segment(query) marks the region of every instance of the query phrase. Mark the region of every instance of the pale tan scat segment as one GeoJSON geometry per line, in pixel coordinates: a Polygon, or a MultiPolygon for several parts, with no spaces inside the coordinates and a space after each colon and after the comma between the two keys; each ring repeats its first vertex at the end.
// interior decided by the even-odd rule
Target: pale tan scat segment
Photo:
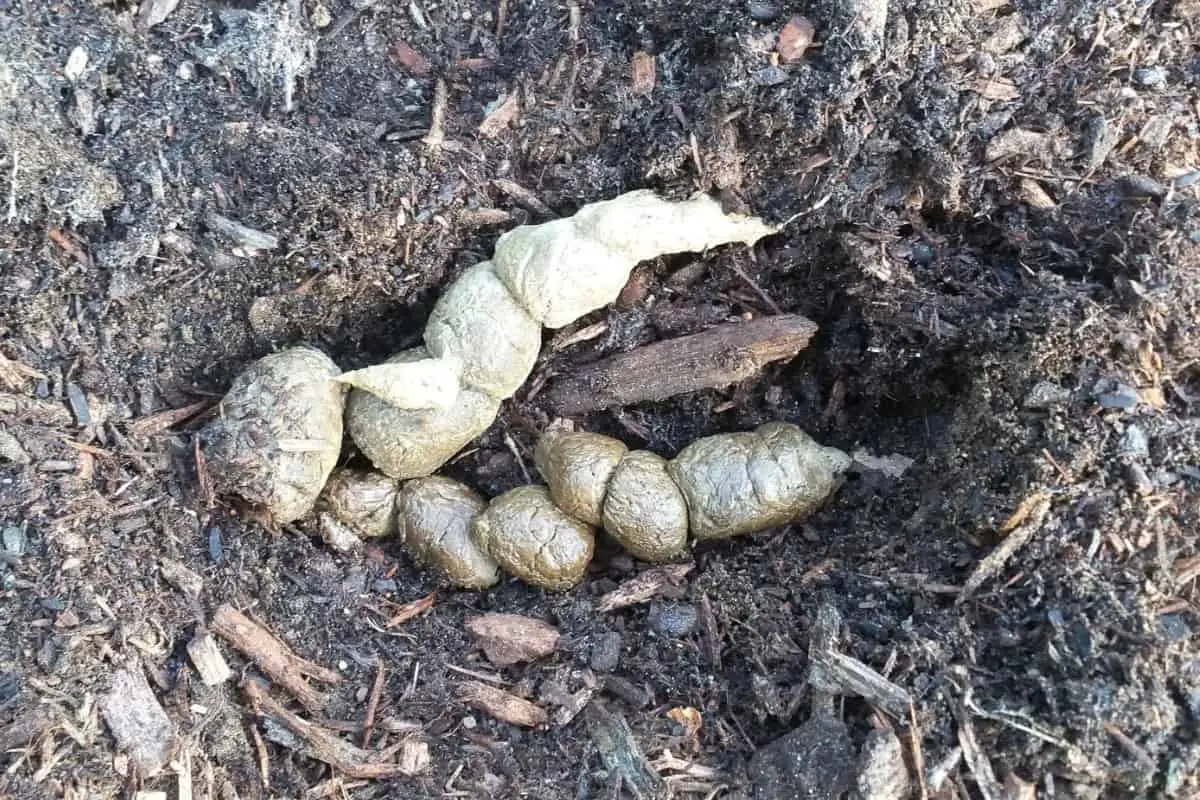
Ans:
{"type": "Polygon", "coordinates": [[[662,199],[650,190],[635,190],[611,200],[586,205],[572,218],[578,229],[605,243],[611,249],[621,253],[636,263],[670,253],[685,252],[700,252],[729,243],[752,245],[765,236],[775,233],[778,229],[757,218],[724,212],[718,201],[704,194],[697,195],[685,201],[673,202],[662,199]]]}
{"type": "Polygon", "coordinates": [[[199,434],[203,450],[218,492],[236,495],[267,510],[278,523],[289,523],[311,512],[328,477],[336,465],[341,450],[345,388],[335,380],[341,371],[327,356],[308,347],[296,347],[259,359],[236,378],[220,405],[220,415],[199,434]]]}
{"type": "Polygon", "coordinates": [[[536,447],[534,457],[536,467],[547,484],[554,503],[568,515],[594,526],[601,526],[603,519],[603,506],[610,478],[627,450],[627,446],[619,440],[598,434],[582,432],[549,431],[540,438],[536,447]]]}
{"type": "Polygon", "coordinates": [[[332,513],[334,517],[360,535],[369,538],[383,537],[395,533],[396,523],[395,503],[399,489],[397,481],[377,472],[343,468],[335,471],[326,485],[319,502],[332,513]]]}
{"type": "MultiPolygon", "coordinates": [[[[346,425],[350,436],[358,448],[380,470],[393,478],[404,479],[428,475],[439,468],[491,424],[499,408],[499,401],[472,389],[462,389],[454,406],[446,409],[413,410],[394,407],[375,395],[359,390],[352,391],[346,405],[346,425]]],[[[415,348],[392,356],[392,361],[424,359],[428,356],[424,348],[415,348]]]]}
{"type": "Polygon", "coordinates": [[[648,561],[664,561],[679,555],[686,549],[688,538],[688,512],[685,498],[667,471],[667,461],[657,454],[647,451],[636,451],[626,454],[617,466],[609,483],[603,510],[603,528],[620,544],[635,557],[648,561]]]}
{"type": "Polygon", "coordinates": [[[552,591],[564,591],[576,585],[582,580],[594,551],[594,531],[592,527],[566,514],[554,504],[546,488],[539,486],[521,486],[493,499],[486,510],[473,520],[472,533],[477,545],[491,555],[503,569],[530,584],[552,591]]]}
{"type": "Polygon", "coordinates": [[[523,384],[533,367],[541,347],[541,325],[525,311],[496,275],[491,262],[484,262],[468,269],[446,290],[433,309],[425,331],[425,346],[433,356],[458,365],[464,385],[498,399],[509,397],[523,384]]]}
{"type": "Polygon", "coordinates": [[[714,199],[701,195],[680,203],[663,199],[646,189],[584,206],[572,217],[534,226],[521,226],[499,237],[493,260],[496,273],[520,304],[545,327],[560,328],[614,301],[637,263],[669,253],[698,252],[733,241],[751,244],[777,230],[755,218],[725,214],[714,199]]]}
{"type": "Polygon", "coordinates": [[[691,533],[697,541],[745,534],[797,521],[807,516],[827,499],[850,464],[850,458],[841,451],[817,444],[797,426],[773,421],[751,432],[723,434],[696,440],[668,464],[668,471],[687,500],[691,533]]]}
{"type": "Polygon", "coordinates": [[[490,587],[499,580],[499,566],[474,540],[471,533],[471,522],[486,509],[486,503],[474,492],[462,484],[449,478],[435,476],[408,481],[402,484],[396,503],[397,515],[397,529],[407,550],[418,563],[441,571],[451,583],[462,588],[479,589],[490,587]]]}

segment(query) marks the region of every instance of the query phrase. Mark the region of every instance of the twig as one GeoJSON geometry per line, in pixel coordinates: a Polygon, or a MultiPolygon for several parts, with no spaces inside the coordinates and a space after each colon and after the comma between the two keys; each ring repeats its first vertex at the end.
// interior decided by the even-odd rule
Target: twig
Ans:
{"type": "Polygon", "coordinates": [[[179,408],[169,409],[142,417],[130,423],[128,430],[131,435],[140,436],[146,436],[166,430],[177,424],[209,410],[217,404],[214,400],[206,399],[179,408]]]}
{"type": "Polygon", "coordinates": [[[669,585],[678,585],[693,568],[692,562],[683,564],[671,564],[647,570],[623,583],[616,589],[601,597],[597,605],[598,610],[603,613],[638,604],[648,601],[669,585]]]}
{"type": "Polygon", "coordinates": [[[432,608],[436,599],[436,593],[431,593],[426,596],[410,602],[400,607],[396,614],[387,620],[384,627],[389,629],[402,624],[407,621],[432,608]]]}
{"type": "Polygon", "coordinates": [[[210,626],[210,630],[224,638],[262,668],[267,675],[282,686],[310,711],[319,711],[324,704],[325,697],[306,682],[305,676],[336,685],[343,679],[340,674],[299,657],[267,629],[226,603],[218,609],[210,626]]]}
{"type": "Polygon", "coordinates": [[[702,389],[727,387],[757,375],[766,364],[792,358],[807,346],[818,329],[813,322],[800,315],[785,314],[739,323],[722,324],[700,333],[652,343],[605,359],[577,371],[553,385],[545,393],[557,414],[568,415],[606,408],[661,400],[702,389]]]}
{"type": "Polygon", "coordinates": [[[397,762],[391,760],[392,755],[410,744],[406,740],[380,752],[367,751],[350,744],[326,731],[315,724],[294,714],[273,698],[267,692],[258,682],[250,680],[243,683],[242,689],[259,716],[268,717],[289,730],[304,742],[306,754],[310,757],[328,764],[337,771],[356,779],[384,779],[415,774],[415,769],[404,760],[397,762]]]}
{"type": "Polygon", "coordinates": [[[366,748],[369,743],[374,724],[383,687],[385,673],[382,658],[377,661],[377,671],[368,701],[362,729],[362,747],[366,748]]]}
{"type": "Polygon", "coordinates": [[[508,12],[508,0],[498,0],[496,20],[495,36],[498,41],[502,39],[507,22],[508,12]]]}
{"type": "Polygon", "coordinates": [[[1002,528],[1008,531],[1006,538],[980,562],[964,584],[963,588],[955,602],[960,605],[965,602],[988,580],[1000,572],[1009,559],[1032,538],[1044,522],[1051,504],[1049,492],[1039,492],[1022,503],[1002,528]]]}
{"type": "Polygon", "coordinates": [[[208,469],[206,459],[201,448],[199,435],[193,439],[193,450],[198,486],[207,508],[211,510],[215,505],[215,491],[211,475],[208,469]]]}
{"type": "Polygon", "coordinates": [[[446,108],[448,101],[448,90],[445,80],[439,77],[435,84],[430,127],[429,132],[422,141],[431,148],[438,148],[445,142],[445,133],[444,129],[446,108]]]}
{"type": "Polygon", "coordinates": [[[7,222],[11,224],[17,220],[17,180],[19,164],[19,152],[15,147],[11,154],[12,161],[10,177],[10,187],[7,218],[7,222]]]}

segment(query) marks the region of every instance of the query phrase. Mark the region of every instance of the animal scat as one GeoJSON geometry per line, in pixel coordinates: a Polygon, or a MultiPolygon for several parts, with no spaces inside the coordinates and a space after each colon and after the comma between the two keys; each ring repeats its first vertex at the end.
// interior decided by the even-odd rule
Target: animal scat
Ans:
{"type": "Polygon", "coordinates": [[[494,585],[499,579],[499,566],[483,547],[478,546],[471,532],[471,524],[488,507],[484,500],[463,484],[448,478],[433,476],[408,481],[402,484],[396,502],[398,534],[406,549],[418,563],[438,570],[454,585],[470,589],[482,589],[494,585]]]}
{"type": "Polygon", "coordinates": [[[668,465],[667,470],[686,498],[691,534],[698,542],[754,532],[796,521],[810,514],[836,489],[841,476],[850,466],[850,457],[838,449],[820,445],[795,425],[772,421],[750,432],[720,434],[700,439],[687,446],[668,465]]]}
{"type": "Polygon", "coordinates": [[[382,367],[368,367],[343,377],[357,387],[351,392],[349,430],[354,443],[381,469],[397,478],[431,474],[494,421],[500,403],[527,380],[540,346],[540,327],[561,328],[615,300],[638,262],[669,253],[704,250],[732,242],[753,243],[777,229],[755,218],[724,213],[717,201],[702,194],[676,203],[643,189],[582,207],[574,216],[537,225],[519,227],[500,236],[492,260],[468,269],[441,297],[425,331],[425,349],[408,351],[382,367]],[[386,407],[412,413],[386,414],[386,407]]]}
{"type": "Polygon", "coordinates": [[[341,452],[345,388],[335,380],[341,371],[325,354],[307,347],[296,347],[263,357],[237,376],[220,404],[217,418],[200,432],[200,444],[216,491],[237,496],[266,511],[278,523],[291,522],[310,513],[341,452]]]}
{"type": "Polygon", "coordinates": [[[650,451],[634,451],[625,455],[617,465],[608,484],[603,507],[603,527],[612,537],[635,557],[648,561],[664,561],[678,556],[686,550],[689,530],[687,505],[683,494],[668,473],[666,459],[650,451]]]}
{"type": "Polygon", "coordinates": [[[604,502],[610,478],[628,449],[624,443],[614,438],[587,432],[550,431],[544,434],[537,443],[534,456],[535,466],[547,484],[552,498],[556,505],[568,514],[593,526],[602,526],[604,502]]]}
{"type": "MultiPolygon", "coordinates": [[[[445,409],[405,409],[394,406],[372,393],[356,389],[351,391],[346,406],[346,424],[348,433],[365,456],[380,470],[393,478],[405,479],[429,475],[441,466],[491,423],[499,409],[499,401],[473,389],[463,389],[453,405],[445,409]]],[[[428,358],[425,348],[416,348],[396,354],[389,360],[400,363],[428,358]]]]}
{"type": "Polygon", "coordinates": [[[399,482],[380,473],[342,467],[334,472],[327,483],[319,501],[322,506],[362,537],[375,538],[389,535],[396,530],[396,501],[399,491],[399,482]]]}
{"type": "Polygon", "coordinates": [[[492,556],[504,570],[528,583],[553,591],[566,591],[581,582],[594,551],[594,528],[568,515],[555,505],[547,489],[540,486],[522,486],[498,496],[472,521],[472,534],[477,545],[492,556]]]}

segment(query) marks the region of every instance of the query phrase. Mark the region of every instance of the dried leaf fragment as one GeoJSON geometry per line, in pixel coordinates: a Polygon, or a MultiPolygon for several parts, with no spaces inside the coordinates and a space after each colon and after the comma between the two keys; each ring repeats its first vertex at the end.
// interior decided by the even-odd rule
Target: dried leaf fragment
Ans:
{"type": "Polygon", "coordinates": [[[781,60],[785,63],[793,63],[802,59],[815,38],[815,29],[812,23],[808,18],[801,15],[793,15],[781,30],[777,46],[777,51],[781,60]]]}
{"type": "Polygon", "coordinates": [[[432,70],[432,65],[428,59],[402,40],[396,40],[392,46],[392,53],[402,69],[414,76],[421,77],[429,75],[432,70]]]}
{"type": "Polygon", "coordinates": [[[648,95],[653,92],[656,84],[657,74],[655,58],[649,53],[642,51],[637,51],[631,59],[631,89],[634,94],[641,95],[648,95]]]}
{"type": "Polygon", "coordinates": [[[684,564],[670,564],[647,570],[624,582],[616,589],[601,597],[597,605],[598,611],[607,612],[646,602],[661,592],[669,585],[678,585],[691,570],[694,565],[690,563],[684,564]]]}
{"type": "Polygon", "coordinates": [[[497,688],[478,681],[465,681],[459,684],[458,691],[459,698],[470,706],[504,722],[523,727],[534,728],[542,728],[548,725],[549,718],[545,710],[529,701],[497,688]]]}
{"type": "Polygon", "coordinates": [[[542,621],[514,614],[491,613],[469,618],[466,622],[466,626],[478,640],[488,659],[496,666],[505,666],[520,662],[531,661],[547,656],[555,650],[560,636],[556,629],[542,621]]]}
{"type": "Polygon", "coordinates": [[[479,133],[486,138],[494,138],[498,136],[507,128],[518,120],[520,108],[518,92],[513,91],[501,100],[499,100],[487,114],[479,127],[479,133]]]}

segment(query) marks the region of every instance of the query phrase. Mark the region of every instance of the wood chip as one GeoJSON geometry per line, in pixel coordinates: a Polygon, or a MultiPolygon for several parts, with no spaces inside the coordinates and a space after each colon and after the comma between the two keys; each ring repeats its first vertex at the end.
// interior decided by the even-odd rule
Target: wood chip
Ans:
{"type": "Polygon", "coordinates": [[[547,726],[549,718],[545,710],[537,705],[498,688],[476,681],[466,681],[458,684],[458,697],[470,706],[500,720],[518,726],[532,728],[543,728],[547,726]]]}
{"type": "Polygon", "coordinates": [[[302,741],[304,755],[328,764],[347,777],[357,779],[378,780],[420,774],[429,767],[428,745],[420,740],[408,738],[382,751],[367,751],[352,745],[312,722],[298,717],[273,698],[260,683],[250,680],[241,687],[258,715],[288,730],[302,741]]]}
{"type": "Polygon", "coordinates": [[[552,210],[533,192],[516,182],[508,179],[497,178],[492,180],[492,185],[519,205],[532,213],[545,218],[551,218],[556,216],[552,210]]]}
{"type": "Polygon", "coordinates": [[[267,629],[227,604],[218,609],[210,625],[211,630],[226,640],[252,660],[269,676],[311,711],[319,711],[324,706],[325,697],[306,682],[306,676],[328,683],[335,684],[341,682],[342,677],[337,673],[301,658],[267,629]]]}
{"type": "Polygon", "coordinates": [[[976,81],[975,90],[983,99],[1004,102],[1015,100],[1020,97],[1020,93],[1013,81],[1003,76],[999,77],[981,77],[976,81]]]}
{"type": "Polygon", "coordinates": [[[880,673],[858,660],[839,652],[826,650],[815,653],[810,656],[809,682],[814,688],[828,693],[861,697],[875,706],[901,718],[906,717],[913,701],[911,696],[906,690],[883,677],[880,673]]]}
{"type": "Polygon", "coordinates": [[[149,777],[159,772],[168,763],[177,741],[171,721],[157,699],[140,667],[122,669],[115,675],[110,692],[100,701],[100,710],[121,749],[127,752],[141,777],[149,777]]]}
{"type": "Polygon", "coordinates": [[[1054,162],[1055,148],[1053,138],[1048,134],[1022,129],[1010,129],[997,135],[989,141],[985,149],[985,159],[989,162],[1012,160],[1037,161],[1048,166],[1054,162]]]}
{"type": "Polygon", "coordinates": [[[187,645],[187,650],[192,663],[204,684],[210,686],[216,686],[230,679],[233,673],[220,650],[214,637],[206,632],[192,638],[187,645]]]}
{"type": "Polygon", "coordinates": [[[691,563],[671,564],[649,569],[624,582],[616,589],[600,598],[597,607],[600,612],[608,612],[646,602],[660,593],[668,586],[676,586],[682,583],[685,577],[695,566],[691,563]]]}
{"type": "Polygon", "coordinates": [[[181,563],[171,559],[163,558],[160,562],[160,571],[164,580],[191,600],[195,601],[199,599],[203,586],[203,581],[202,577],[181,563]]]}
{"type": "Polygon", "coordinates": [[[1046,210],[1055,208],[1057,204],[1053,199],[1037,181],[1029,178],[1022,178],[1019,185],[1020,191],[1020,198],[1028,205],[1035,208],[1046,210]]]}
{"type": "Polygon", "coordinates": [[[164,22],[175,10],[179,4],[179,0],[143,0],[139,9],[137,20],[138,27],[142,30],[147,30],[164,22]]]}
{"type": "Polygon", "coordinates": [[[791,359],[806,347],[818,330],[816,324],[801,315],[783,314],[744,322],[723,324],[697,334],[670,339],[636,348],[574,371],[551,386],[546,393],[555,413],[566,416],[612,407],[657,401],[704,389],[729,387],[760,373],[765,364],[791,359]]]}
{"type": "Polygon", "coordinates": [[[212,231],[232,241],[235,246],[234,250],[235,254],[249,256],[262,251],[273,251],[280,245],[278,237],[255,229],[211,211],[205,218],[205,225],[212,231]]]}
{"type": "Polygon", "coordinates": [[[801,15],[796,15],[791,17],[781,30],[776,49],[781,61],[785,63],[793,63],[802,59],[815,38],[815,29],[812,23],[808,18],[801,15]]]}
{"type": "Polygon", "coordinates": [[[518,91],[512,91],[505,97],[497,102],[494,107],[485,117],[479,127],[479,133],[486,138],[495,138],[511,125],[518,121],[520,109],[519,95],[518,91]]]}
{"type": "Polygon", "coordinates": [[[1001,532],[1007,534],[1006,538],[990,553],[982,559],[965,583],[955,603],[963,604],[988,580],[998,574],[1013,555],[1030,540],[1041,527],[1045,520],[1051,504],[1050,495],[1046,492],[1038,492],[1024,500],[1010,518],[1001,528],[1001,532]]]}
{"type": "Polygon", "coordinates": [[[656,85],[657,73],[655,56],[643,51],[638,51],[633,56],[631,62],[631,89],[634,94],[646,96],[652,93],[656,85]]]}
{"type": "Polygon", "coordinates": [[[392,44],[391,53],[401,68],[411,75],[418,77],[428,76],[432,70],[432,65],[430,61],[402,40],[398,40],[392,44]]]}
{"type": "Polygon", "coordinates": [[[210,410],[216,406],[217,400],[202,400],[180,408],[164,410],[138,419],[129,424],[128,432],[132,435],[146,436],[164,431],[178,424],[210,410]]]}
{"type": "Polygon", "coordinates": [[[491,663],[497,666],[504,666],[527,661],[532,661],[546,656],[555,651],[560,635],[556,629],[542,621],[514,614],[492,613],[468,618],[465,625],[477,638],[480,646],[491,663]]]}

